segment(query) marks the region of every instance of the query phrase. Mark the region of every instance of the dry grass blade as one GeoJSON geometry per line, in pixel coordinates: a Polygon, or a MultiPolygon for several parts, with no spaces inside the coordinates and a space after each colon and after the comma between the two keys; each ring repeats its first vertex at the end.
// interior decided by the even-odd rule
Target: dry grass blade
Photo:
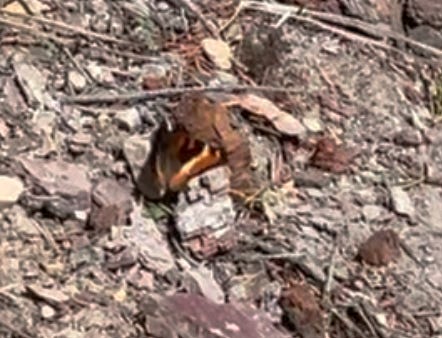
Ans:
{"type": "Polygon", "coordinates": [[[198,19],[203,25],[210,34],[215,38],[220,38],[218,31],[213,23],[208,20],[202,13],[198,7],[198,6],[194,4],[191,0],[175,0],[177,3],[185,7],[190,11],[195,14],[198,19]]]}
{"type": "Polygon", "coordinates": [[[386,37],[399,41],[405,42],[432,54],[442,60],[442,50],[422,43],[407,37],[399,33],[389,30],[383,29],[356,19],[346,17],[335,14],[320,12],[304,9],[304,15],[299,15],[299,7],[287,5],[265,3],[251,0],[249,1],[244,1],[242,5],[242,9],[247,9],[260,11],[283,16],[290,12],[290,17],[300,21],[309,23],[347,38],[374,45],[382,48],[395,50],[399,52],[400,50],[380,41],[386,37]],[[360,30],[373,37],[367,37],[341,29],[329,24],[344,26],[360,30]]]}
{"type": "Polygon", "coordinates": [[[57,37],[51,34],[46,33],[35,29],[35,27],[18,23],[13,21],[7,20],[9,19],[0,18],[0,24],[2,24],[13,28],[27,33],[35,37],[42,38],[49,40],[61,45],[66,45],[68,41],[65,40],[57,37]]]}
{"type": "Polygon", "coordinates": [[[293,88],[285,88],[269,86],[258,86],[236,85],[231,86],[201,87],[190,87],[166,88],[155,90],[142,91],[130,93],[122,94],[96,95],[85,95],[61,97],[61,102],[68,104],[89,104],[108,103],[106,104],[115,103],[123,103],[146,100],[158,97],[172,96],[190,93],[217,92],[225,92],[248,91],[262,92],[285,93],[295,94],[303,92],[303,89],[293,88]]]}
{"type": "Polygon", "coordinates": [[[7,16],[19,18],[25,20],[30,20],[42,24],[50,25],[50,26],[69,31],[76,33],[83,36],[91,38],[100,40],[105,42],[116,43],[127,46],[128,45],[135,45],[136,43],[129,41],[122,40],[105,34],[98,33],[91,31],[78,27],[73,26],[59,21],[52,20],[42,17],[31,16],[23,14],[18,13],[14,13],[1,9],[0,10],[0,15],[7,16]]]}

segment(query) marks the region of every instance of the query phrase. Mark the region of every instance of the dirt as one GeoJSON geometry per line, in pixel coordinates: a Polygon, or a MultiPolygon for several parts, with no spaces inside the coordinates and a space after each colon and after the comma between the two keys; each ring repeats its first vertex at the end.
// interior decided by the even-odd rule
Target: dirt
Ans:
{"type": "Polygon", "coordinates": [[[163,337],[307,337],[442,337],[442,174],[441,116],[438,109],[442,56],[439,18],[431,1],[405,0],[398,16],[393,1],[372,2],[353,0],[271,2],[264,6],[253,1],[79,1],[34,0],[26,2],[8,1],[0,12],[0,180],[3,186],[0,195],[0,337],[163,337]],[[211,107],[195,111],[183,98],[188,94],[211,107]],[[181,133],[174,120],[178,115],[186,137],[172,137],[181,133]],[[253,182],[253,193],[243,193],[245,182],[253,182]],[[222,47],[223,55],[215,55],[210,46],[222,47]],[[352,29],[347,20],[357,20],[359,29],[352,29]],[[420,43],[396,38],[399,33],[420,43]],[[376,29],[387,29],[380,39],[376,29]],[[186,147],[174,146],[174,142],[186,142],[186,147]],[[175,176],[180,185],[169,184],[175,176]]]}

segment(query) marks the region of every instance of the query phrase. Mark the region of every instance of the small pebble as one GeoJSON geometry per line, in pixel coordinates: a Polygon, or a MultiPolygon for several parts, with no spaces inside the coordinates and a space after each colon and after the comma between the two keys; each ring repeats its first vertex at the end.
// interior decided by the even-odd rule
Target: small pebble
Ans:
{"type": "Polygon", "coordinates": [[[68,73],[68,78],[69,82],[73,88],[76,92],[80,92],[85,89],[85,88],[87,84],[86,78],[81,74],[77,71],[73,70],[68,73]]]}
{"type": "Polygon", "coordinates": [[[47,319],[51,319],[55,317],[56,312],[54,308],[46,304],[42,306],[40,311],[41,313],[42,318],[47,319]]]}

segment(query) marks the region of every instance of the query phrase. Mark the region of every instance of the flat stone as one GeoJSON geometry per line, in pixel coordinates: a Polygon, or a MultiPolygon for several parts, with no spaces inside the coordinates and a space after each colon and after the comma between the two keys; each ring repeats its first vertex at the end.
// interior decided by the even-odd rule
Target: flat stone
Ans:
{"type": "Polygon", "coordinates": [[[30,64],[25,61],[14,62],[14,69],[17,75],[18,81],[26,97],[28,104],[32,106],[32,105],[39,104],[41,105],[45,103],[46,99],[45,92],[46,82],[46,78],[37,68],[30,64]]]}
{"type": "Polygon", "coordinates": [[[24,186],[22,182],[19,178],[6,176],[0,176],[0,209],[10,206],[17,202],[17,201],[24,190],[24,186]]]}
{"type": "Polygon", "coordinates": [[[143,267],[158,274],[163,275],[175,266],[174,259],[170,250],[168,242],[158,229],[155,223],[152,219],[144,218],[141,214],[142,206],[136,206],[132,215],[132,225],[123,230],[124,239],[128,245],[136,251],[143,267]]]}
{"type": "Polygon", "coordinates": [[[92,196],[93,200],[100,206],[116,205],[126,205],[131,204],[132,199],[129,190],[121,185],[113,179],[104,179],[93,188],[92,196]]]}
{"type": "Polygon", "coordinates": [[[319,132],[323,130],[323,125],[319,117],[320,116],[307,116],[302,119],[302,121],[303,125],[311,132],[319,132]]]}
{"type": "Polygon", "coordinates": [[[423,139],[422,135],[419,130],[415,129],[405,129],[395,134],[394,139],[395,143],[402,146],[410,147],[414,147],[418,146],[423,143],[423,139]]]}
{"type": "Polygon", "coordinates": [[[412,217],[415,215],[415,209],[411,200],[407,192],[400,187],[390,187],[390,194],[393,211],[394,210],[398,215],[412,217]]]}
{"type": "Polygon", "coordinates": [[[231,63],[232,53],[230,48],[228,44],[222,40],[207,38],[202,41],[202,47],[204,51],[210,60],[218,67],[223,70],[227,70],[231,68],[231,63]]]}
{"type": "Polygon", "coordinates": [[[140,175],[142,169],[145,163],[151,154],[152,150],[152,138],[150,135],[146,136],[134,135],[125,140],[123,147],[123,151],[126,159],[128,163],[134,178],[137,179],[140,175]]]}
{"type": "Polygon", "coordinates": [[[377,205],[364,205],[362,209],[362,214],[365,220],[365,221],[370,222],[378,218],[381,214],[383,210],[383,208],[377,205]]]}

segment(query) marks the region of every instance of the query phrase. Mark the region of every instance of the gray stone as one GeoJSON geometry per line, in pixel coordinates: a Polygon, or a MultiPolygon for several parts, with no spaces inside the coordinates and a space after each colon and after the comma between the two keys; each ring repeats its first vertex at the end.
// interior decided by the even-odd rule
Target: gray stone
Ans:
{"type": "Polygon", "coordinates": [[[141,126],[142,121],[138,110],[134,107],[123,110],[119,111],[115,114],[114,119],[118,126],[125,130],[132,131],[136,129],[141,126]]]}
{"type": "Polygon", "coordinates": [[[232,229],[230,227],[234,222],[235,213],[233,207],[233,203],[230,197],[227,195],[218,196],[210,201],[204,202],[199,202],[189,205],[182,194],[177,207],[177,217],[176,228],[183,239],[187,239],[203,233],[216,233],[218,237],[228,232],[232,229]]]}
{"type": "Polygon", "coordinates": [[[27,217],[25,210],[18,206],[14,206],[8,214],[8,218],[14,230],[20,234],[26,237],[36,237],[41,235],[38,229],[38,225],[34,219],[27,217]]]}
{"type": "Polygon", "coordinates": [[[144,218],[141,213],[143,206],[135,206],[132,215],[132,226],[124,229],[123,234],[125,242],[132,248],[137,251],[139,259],[142,265],[147,269],[161,275],[165,274],[175,266],[174,259],[172,255],[167,241],[158,229],[155,223],[152,219],[144,218]]]}
{"type": "Polygon", "coordinates": [[[186,272],[195,280],[204,296],[215,303],[221,304],[224,303],[224,293],[220,285],[216,282],[214,278],[213,271],[203,266],[199,266],[197,267],[188,269],[186,272]]]}
{"type": "Polygon", "coordinates": [[[32,106],[36,104],[42,105],[45,103],[46,99],[45,89],[46,85],[46,78],[37,68],[25,61],[14,62],[14,69],[17,75],[18,81],[26,97],[28,104],[32,106]]]}
{"type": "Polygon", "coordinates": [[[128,163],[134,178],[138,178],[145,163],[151,154],[152,148],[152,136],[150,135],[144,136],[138,135],[134,135],[125,140],[123,147],[123,151],[126,159],[128,163]]]}

